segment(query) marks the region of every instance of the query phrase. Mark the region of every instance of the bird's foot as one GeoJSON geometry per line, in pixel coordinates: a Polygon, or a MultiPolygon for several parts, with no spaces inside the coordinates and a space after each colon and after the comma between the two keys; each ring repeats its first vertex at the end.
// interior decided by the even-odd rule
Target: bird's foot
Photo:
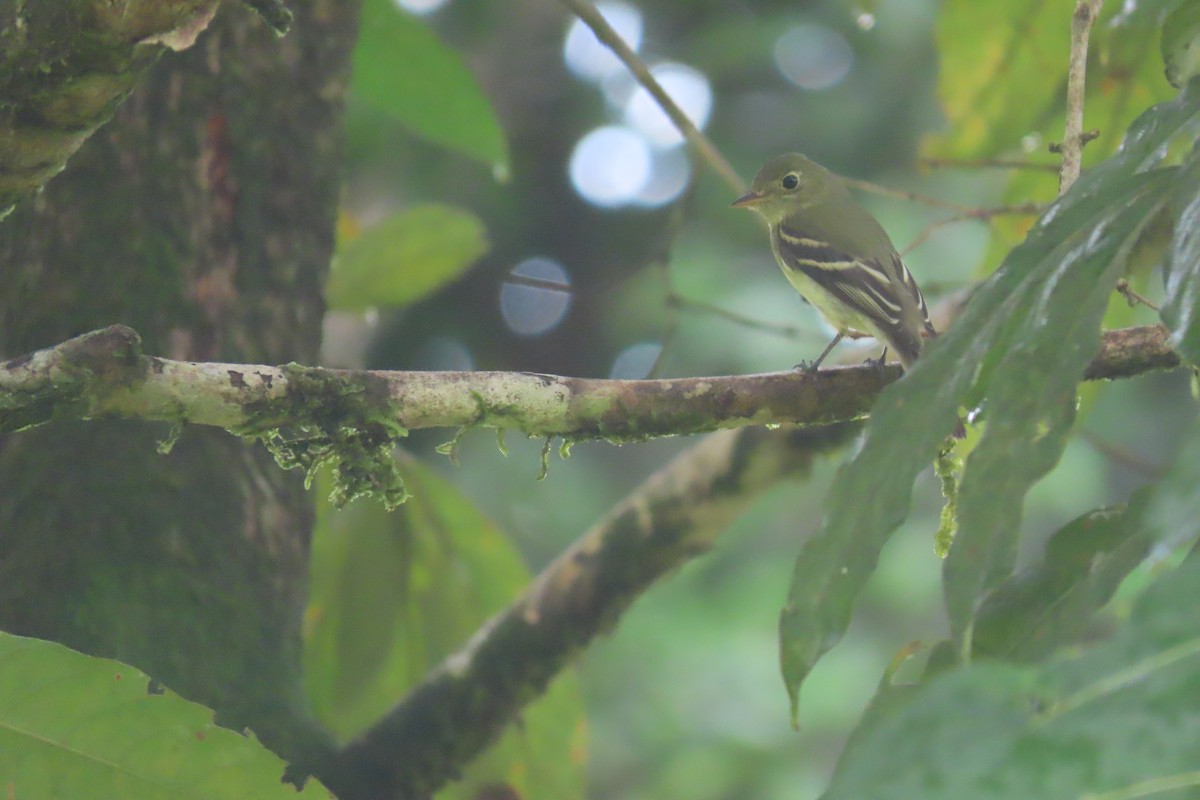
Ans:
{"type": "Polygon", "coordinates": [[[873,365],[880,374],[881,375],[884,373],[887,362],[887,348],[886,347],[878,358],[866,358],[863,363],[867,365],[873,365]]]}
{"type": "Polygon", "coordinates": [[[819,370],[821,359],[815,360],[802,360],[793,367],[794,370],[802,371],[807,374],[816,374],[819,370]]]}

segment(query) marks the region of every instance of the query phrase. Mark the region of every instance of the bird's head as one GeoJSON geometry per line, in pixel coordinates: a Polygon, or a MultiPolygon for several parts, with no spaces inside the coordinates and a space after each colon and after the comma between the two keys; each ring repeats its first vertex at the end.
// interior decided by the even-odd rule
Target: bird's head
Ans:
{"type": "Polygon", "coordinates": [[[748,208],[758,213],[770,223],[774,225],[790,214],[816,203],[824,201],[841,188],[837,178],[826,169],[800,154],[790,153],[772,159],[763,166],[753,180],[750,190],[732,203],[733,207],[748,208]]]}

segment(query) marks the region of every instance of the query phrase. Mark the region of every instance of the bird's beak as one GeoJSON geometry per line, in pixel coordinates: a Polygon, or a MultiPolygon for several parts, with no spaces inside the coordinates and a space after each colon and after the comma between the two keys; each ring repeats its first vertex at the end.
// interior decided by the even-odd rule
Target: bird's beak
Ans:
{"type": "Polygon", "coordinates": [[[753,191],[749,191],[738,198],[730,205],[733,207],[751,207],[761,203],[766,199],[765,195],[753,191]]]}

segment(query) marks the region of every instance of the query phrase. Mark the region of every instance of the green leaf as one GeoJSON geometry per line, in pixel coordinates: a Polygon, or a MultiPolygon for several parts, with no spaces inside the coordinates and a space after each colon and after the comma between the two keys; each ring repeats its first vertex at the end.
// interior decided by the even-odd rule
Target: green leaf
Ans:
{"type": "Polygon", "coordinates": [[[1085,175],[1046,212],[1027,238],[975,294],[957,323],[931,346],[904,379],[885,389],[872,411],[862,450],[839,470],[828,499],[825,525],[803,546],[780,622],[782,669],[795,715],[801,682],[821,655],[837,643],[848,625],[853,602],[876,565],[883,544],[907,513],[914,476],[930,462],[954,424],[960,403],[975,406],[986,396],[987,429],[967,463],[959,500],[960,530],[946,565],[949,610],[959,646],[965,642],[979,592],[1006,577],[1012,556],[1012,534],[1026,489],[1057,460],[1071,416],[1077,380],[1098,346],[1100,317],[1123,259],[1144,223],[1164,201],[1172,171],[1138,174],[1161,159],[1162,146],[1200,115],[1199,91],[1147,111],[1131,129],[1121,153],[1085,175]]]}
{"type": "Polygon", "coordinates": [[[1190,0],[1178,4],[1164,21],[1161,38],[1161,51],[1166,79],[1174,86],[1181,87],[1200,72],[1200,4],[1190,0]]]}
{"type": "Polygon", "coordinates": [[[1174,230],[1167,269],[1166,294],[1161,316],[1171,330],[1174,347],[1192,364],[1200,364],[1200,150],[1194,149],[1184,166],[1176,191],[1174,230]]]}
{"type": "MultiPolygon", "coordinates": [[[[508,605],[529,583],[528,573],[511,544],[457,489],[414,460],[401,457],[400,469],[413,496],[390,514],[375,503],[359,503],[337,511],[322,503],[313,550],[313,577],[306,652],[306,683],[318,717],[344,741],[353,738],[389,711],[427,672],[456,650],[492,615],[508,605]]],[[[469,768],[461,781],[438,794],[439,799],[470,798],[489,782],[511,785],[525,799],[583,797],[582,750],[582,704],[574,677],[568,673],[556,680],[545,695],[522,712],[523,724],[510,730],[469,768]]]]}
{"type": "MultiPolygon", "coordinates": [[[[1044,153],[1046,144],[1062,140],[1065,122],[1063,106],[1074,3],[1051,0],[952,0],[942,5],[937,33],[940,68],[938,94],[949,123],[948,133],[928,138],[923,148],[928,155],[951,157],[990,157],[1021,152],[1028,138],[1044,153]]],[[[1141,109],[1173,96],[1172,88],[1164,78],[1155,45],[1161,5],[1157,0],[1146,3],[1106,3],[1092,28],[1085,103],[1085,126],[1100,134],[1084,151],[1086,163],[1096,163],[1114,153],[1121,135],[1141,109]]],[[[1043,172],[1025,176],[1053,192],[1053,176],[1043,172]]],[[[1038,196],[1026,194],[1018,199],[1027,201],[1038,196]]]]}
{"type": "Polygon", "coordinates": [[[366,0],[363,9],[358,42],[354,53],[351,89],[353,95],[392,115],[420,136],[442,146],[457,150],[491,165],[498,174],[503,174],[508,168],[507,146],[503,132],[488,101],[471,73],[458,55],[443,44],[421,19],[399,9],[391,0],[366,0]]]}
{"type": "Polygon", "coordinates": [[[989,156],[1018,149],[1024,136],[1037,130],[1039,120],[1051,103],[1059,98],[1065,79],[1070,30],[1074,3],[1045,0],[949,0],[943,4],[938,18],[937,41],[941,64],[937,91],[952,132],[929,140],[925,149],[934,156],[989,156]]]}
{"type": "Polygon", "coordinates": [[[1068,523],[1049,539],[1043,560],[1009,577],[984,599],[977,614],[972,655],[1024,661],[1036,661],[1060,647],[1074,643],[1083,636],[1095,613],[1107,604],[1124,578],[1144,559],[1152,542],[1141,522],[1147,492],[1139,492],[1129,507],[1091,511],[1068,523]]]}
{"type": "Polygon", "coordinates": [[[355,311],[371,307],[404,307],[418,301],[461,275],[487,251],[488,244],[483,224],[472,213],[452,206],[429,204],[411,207],[379,222],[337,250],[327,291],[329,305],[335,309],[355,311]]]}
{"type": "Polygon", "coordinates": [[[969,644],[973,615],[982,596],[1010,575],[1016,561],[1021,512],[1026,491],[1058,462],[1074,419],[1076,387],[1099,345],[1100,324],[1112,290],[1141,231],[1163,204],[1170,171],[1122,177],[1120,162],[1113,160],[1113,180],[1101,188],[1090,181],[1093,196],[1087,196],[1088,187],[1064,202],[1063,214],[1073,198],[1077,209],[1088,209],[1088,218],[1076,230],[1059,230],[1061,238],[1016,250],[1002,268],[1029,276],[1010,296],[1013,301],[1002,320],[1008,345],[987,354],[993,366],[987,377],[987,425],[985,434],[968,459],[959,494],[959,534],[944,564],[944,590],[953,639],[963,653],[969,644]]]}
{"type": "MultiPolygon", "coordinates": [[[[1194,742],[1200,731],[1200,694],[1194,689],[1200,651],[1200,563],[1194,558],[1157,581],[1139,598],[1130,620],[1113,640],[1075,659],[1039,667],[1018,668],[986,662],[936,677],[846,756],[825,799],[850,798],[948,800],[1014,800],[1034,797],[1077,798],[1110,791],[1113,797],[1138,797],[1197,784],[1194,742]]],[[[1189,535],[1198,534],[1193,517],[1189,535]]]]}
{"type": "Polygon", "coordinates": [[[57,644],[0,632],[0,793],[7,797],[72,800],[79,798],[138,798],[144,800],[283,798],[329,796],[311,779],[302,793],[280,781],[286,765],[252,738],[214,725],[211,711],[166,691],[150,693],[150,678],[133,667],[112,660],[89,657],[57,644]]]}
{"type": "MultiPolygon", "coordinates": [[[[1157,483],[1138,490],[1126,507],[1092,511],[1065,525],[1049,539],[1043,561],[1010,578],[985,599],[978,616],[974,651],[977,656],[1034,662],[1066,646],[1077,646],[1094,623],[1094,614],[1108,603],[1129,573],[1151,552],[1163,553],[1189,545],[1200,533],[1200,502],[1194,488],[1200,484],[1200,426],[1193,425],[1174,463],[1157,483]]],[[[837,769],[839,775],[860,757],[850,752],[870,746],[870,739],[883,724],[908,706],[922,685],[894,683],[888,675],[883,682],[848,741],[837,769]]],[[[955,655],[948,641],[934,647],[927,661],[924,682],[954,666],[955,655]]]]}

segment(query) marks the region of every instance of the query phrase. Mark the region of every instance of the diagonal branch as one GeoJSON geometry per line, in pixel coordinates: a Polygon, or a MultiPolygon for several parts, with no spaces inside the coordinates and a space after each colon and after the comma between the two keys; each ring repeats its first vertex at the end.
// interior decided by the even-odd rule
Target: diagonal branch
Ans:
{"type": "Polygon", "coordinates": [[[487,623],[461,650],[452,655],[385,718],[342,751],[333,770],[319,776],[342,800],[413,800],[430,797],[485,748],[593,638],[613,628],[624,610],[656,580],[707,550],[718,535],[766,489],[785,477],[807,475],[819,456],[840,449],[859,429],[856,423],[780,431],[750,428],[709,436],[658,471],[541,573],[521,599],[487,623]]]}
{"type": "MultiPolygon", "coordinates": [[[[517,430],[535,436],[633,441],[756,425],[778,424],[821,425],[865,417],[882,388],[903,374],[896,363],[880,369],[873,364],[751,375],[650,380],[605,380],[510,372],[416,372],[335,370],[294,365],[276,366],[175,361],[142,354],[140,337],[127,326],[115,325],[0,364],[0,434],[63,419],[122,417],[221,427],[238,434],[254,435],[277,427],[331,429],[351,427],[400,429],[490,427],[517,430]]],[[[1085,374],[1088,379],[1120,378],[1179,366],[1165,327],[1149,326],[1106,332],[1100,352],[1085,374]]]]}

